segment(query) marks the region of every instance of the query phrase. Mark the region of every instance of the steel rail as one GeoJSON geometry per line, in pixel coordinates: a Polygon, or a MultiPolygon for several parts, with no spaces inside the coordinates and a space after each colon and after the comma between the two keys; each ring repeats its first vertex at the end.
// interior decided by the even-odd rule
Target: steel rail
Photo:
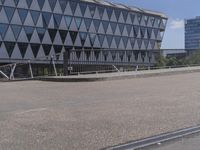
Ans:
{"type": "Polygon", "coordinates": [[[134,150],[143,148],[147,148],[154,145],[166,142],[180,138],[197,133],[200,133],[200,125],[196,126],[182,129],[176,131],[170,132],[163,134],[159,134],[161,135],[154,136],[139,140],[133,141],[131,141],[127,143],[110,147],[108,147],[101,150],[134,150]]]}

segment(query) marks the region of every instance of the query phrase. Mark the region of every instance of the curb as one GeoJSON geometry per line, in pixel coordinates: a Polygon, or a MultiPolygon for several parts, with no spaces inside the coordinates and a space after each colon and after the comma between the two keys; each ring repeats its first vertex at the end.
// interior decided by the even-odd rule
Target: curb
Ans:
{"type": "Polygon", "coordinates": [[[92,76],[82,75],[78,77],[79,76],[72,77],[74,76],[60,77],[40,77],[36,79],[43,81],[58,82],[90,82],[103,81],[120,80],[126,79],[141,78],[153,77],[160,76],[166,76],[170,75],[183,74],[196,72],[200,72],[200,67],[199,69],[187,70],[171,70],[164,72],[156,72],[152,73],[152,72],[141,73],[141,74],[137,72],[138,73],[132,74],[128,74],[128,75],[124,73],[124,74],[122,73],[117,75],[117,73],[116,72],[115,76],[98,76],[100,77],[93,75],[95,76],[92,76]]]}

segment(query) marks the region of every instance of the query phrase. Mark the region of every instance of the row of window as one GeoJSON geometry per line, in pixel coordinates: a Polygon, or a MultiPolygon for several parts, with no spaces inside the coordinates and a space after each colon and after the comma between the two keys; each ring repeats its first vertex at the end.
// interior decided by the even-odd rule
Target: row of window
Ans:
{"type": "MultiPolygon", "coordinates": [[[[53,46],[55,52],[57,55],[58,56],[57,59],[59,59],[59,55],[60,55],[63,48],[66,50],[70,50],[73,49],[73,47],[68,47],[66,46],[64,47],[60,45],[51,45],[43,44],[45,45],[34,44],[30,44],[30,48],[32,49],[28,49],[28,43],[17,43],[18,46],[21,54],[22,58],[24,58],[27,51],[27,50],[31,50],[33,54],[33,55],[36,59],[41,45],[44,50],[44,52],[45,56],[49,56],[50,52],[53,46]]],[[[137,50],[133,51],[126,51],[127,59],[128,57],[129,61],[132,54],[133,52],[136,59],[136,61],[140,52],[141,54],[142,59],[147,56],[149,57],[149,60],[152,56],[152,53],[147,51],[140,51],[137,50]]],[[[86,55],[86,57],[88,60],[91,55],[91,48],[89,47],[83,47],[85,48],[79,47],[74,47],[74,49],[81,50],[79,51],[75,51],[71,53],[73,54],[74,52],[78,59],[79,59],[81,55],[81,51],[84,52],[86,55]],[[82,49],[84,49],[87,51],[82,51],[82,49]]],[[[16,43],[12,42],[4,42],[8,55],[11,58],[13,52],[15,47],[16,43]]],[[[95,49],[94,53],[97,60],[98,58],[100,53],[101,52],[97,50],[100,48],[93,48],[95,49]]],[[[118,52],[121,59],[122,61],[125,54],[125,51],[121,50],[123,51],[116,51],[118,52]]],[[[110,51],[103,51],[103,56],[104,54],[105,59],[107,59],[109,52],[110,51]]],[[[115,59],[116,57],[116,53],[115,51],[111,51],[112,58],[115,59]]],[[[0,43],[1,45],[1,41],[0,43]]]]}
{"type": "MultiPolygon", "coordinates": [[[[53,47],[56,54],[62,53],[61,52],[63,48],[63,46],[61,45],[56,45],[44,44],[40,45],[42,44],[29,43],[31,44],[21,42],[15,43],[17,42],[6,42],[5,40],[4,44],[6,49],[9,56],[10,57],[11,57],[13,52],[16,45],[17,44],[19,48],[20,52],[22,56],[23,57],[24,57],[28,48],[28,46],[29,44],[31,49],[28,50],[32,50],[34,57],[36,58],[40,48],[41,45],[44,50],[45,55],[48,56],[52,48],[53,47]]],[[[2,45],[2,42],[0,42],[0,45],[2,45]]],[[[67,47],[66,48],[67,50],[67,47]]]]}
{"type": "MultiPolygon", "coordinates": [[[[115,9],[108,7],[99,6],[94,4],[91,4],[81,3],[80,0],[78,4],[76,1],[69,0],[71,1],[65,0],[59,0],[59,3],[62,11],[64,14],[67,5],[68,5],[69,2],[69,6],[68,9],[71,9],[71,13],[74,14],[75,14],[75,12],[78,8],[79,5],[80,9],[81,10],[79,10],[83,17],[84,15],[88,6],[91,17],[94,17],[96,9],[97,9],[99,14],[100,18],[102,18],[104,14],[104,12],[105,10],[107,14],[109,19],[111,19],[111,17],[114,11],[114,13],[115,15],[117,20],[119,20],[121,12],[125,21],[127,20],[128,14],[129,12],[124,10],[119,9],[115,9]]],[[[55,8],[57,0],[48,0],[49,3],[52,11],[53,13],[54,8],[55,8]]],[[[44,6],[45,0],[37,0],[38,3],[41,11],[44,6]]],[[[139,20],[140,20],[142,15],[144,15],[145,14],[135,13],[131,12],[131,16],[137,14],[139,20]]],[[[33,0],[26,0],[28,7],[29,9],[31,5],[33,0]]],[[[18,6],[19,0],[14,0],[16,8],[18,6]]],[[[147,21],[148,17],[146,14],[145,17],[145,21],[147,21]]],[[[3,5],[4,3],[4,1],[6,0],[2,0],[3,5]]]]}
{"type": "MultiPolygon", "coordinates": [[[[43,20],[47,26],[50,20],[52,15],[54,16],[54,19],[58,27],[61,21],[63,15],[54,13],[53,14],[48,12],[42,12],[43,20]]],[[[151,26],[154,26],[155,23],[155,21],[159,28],[163,20],[161,19],[156,18],[152,17],[144,17],[145,25],[149,24],[148,23],[148,19],[150,19],[151,26]]],[[[11,21],[12,18],[14,14],[16,8],[12,7],[6,7],[5,5],[4,9],[6,14],[9,21],[11,21]]],[[[25,9],[17,8],[22,24],[25,20],[27,16],[29,10],[27,9],[25,9]]],[[[130,20],[132,21],[128,22],[124,21],[120,22],[123,23],[127,22],[125,23],[129,24],[135,24],[135,23],[134,19],[136,18],[139,24],[140,22],[141,24],[142,15],[131,14],[130,20]]],[[[30,10],[31,15],[33,19],[35,25],[36,25],[41,12],[32,10],[30,10]]],[[[72,21],[73,16],[68,15],[66,19],[67,21],[65,22],[70,22],[71,19],[72,21]]],[[[100,19],[94,18],[98,21],[102,21],[100,19]]],[[[79,17],[79,22],[81,21],[81,17],[79,17]]],[[[86,17],[87,19],[87,16],[86,17]]]]}
{"type": "MultiPolygon", "coordinates": [[[[40,48],[40,46],[42,46],[46,55],[49,54],[50,51],[53,45],[53,47],[56,53],[60,53],[61,52],[63,47],[66,48],[69,46],[57,45],[48,44],[32,43],[14,42],[4,41],[4,43],[9,55],[11,56],[12,53],[16,44],[18,44],[18,46],[21,52],[25,52],[23,53],[24,55],[28,47],[29,44],[30,46],[33,51],[33,53],[35,53],[37,54],[40,48]]],[[[142,44],[142,40],[138,39],[137,40],[133,38],[128,39],[126,38],[122,38],[123,44],[126,45],[127,45],[128,40],[130,40],[130,43],[133,49],[137,41],[138,47],[138,49],[140,49],[142,44]]],[[[118,48],[119,48],[119,44],[121,39],[117,37],[113,38],[107,37],[108,43],[109,43],[109,47],[111,47],[111,44],[114,39],[118,48]]],[[[149,43],[150,44],[151,44],[152,49],[154,47],[156,42],[153,40],[144,40],[145,47],[147,48],[149,43]]],[[[86,41],[82,39],[81,42],[85,42],[86,41]]],[[[90,44],[94,44],[93,41],[89,41],[92,43],[90,44]]],[[[96,46],[92,45],[92,48],[96,48],[94,47],[96,46]]],[[[3,43],[1,42],[0,42],[1,45],[3,43]]],[[[101,38],[100,36],[99,38],[101,38]]],[[[91,40],[93,40],[92,38],[91,40]]],[[[91,50],[91,47],[90,48],[91,50]]]]}
{"type": "MultiPolygon", "coordinates": [[[[28,26],[12,25],[10,25],[11,28],[13,32],[15,39],[17,40],[21,32],[22,28],[24,29],[26,35],[28,40],[30,41],[35,29],[36,29],[37,32],[41,42],[42,42],[46,31],[48,31],[51,41],[52,42],[53,42],[57,34],[58,31],[63,44],[65,41],[68,33],[68,31],[73,42],[75,42],[78,34],[79,33],[81,39],[87,38],[87,34],[92,40],[93,38],[91,37],[95,37],[97,35],[103,38],[103,40],[105,36],[108,37],[117,37],[121,38],[121,37],[125,38],[129,38],[127,36],[131,36],[132,37],[137,38],[151,39],[151,35],[154,34],[156,38],[159,33],[158,30],[153,30],[150,28],[146,28],[140,27],[142,28],[136,27],[134,29],[133,35],[130,35],[131,32],[128,29],[128,35],[126,36],[118,36],[109,35],[92,33],[84,32],[72,31],[64,30],[50,29],[46,30],[45,28],[36,28],[28,26]],[[148,37],[145,37],[145,33],[146,35],[148,37]],[[139,33],[140,31],[140,35],[139,33]]],[[[4,39],[8,30],[9,26],[8,24],[0,24],[0,34],[3,39],[4,39]]]]}

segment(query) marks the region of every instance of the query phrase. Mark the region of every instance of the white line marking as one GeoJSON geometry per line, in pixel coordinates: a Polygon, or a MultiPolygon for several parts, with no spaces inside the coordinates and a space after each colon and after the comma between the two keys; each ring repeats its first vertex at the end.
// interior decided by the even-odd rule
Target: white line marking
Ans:
{"type": "Polygon", "coordinates": [[[32,109],[24,111],[17,113],[15,114],[17,115],[21,115],[27,113],[35,112],[39,112],[47,110],[47,108],[40,108],[36,109],[32,109]]]}

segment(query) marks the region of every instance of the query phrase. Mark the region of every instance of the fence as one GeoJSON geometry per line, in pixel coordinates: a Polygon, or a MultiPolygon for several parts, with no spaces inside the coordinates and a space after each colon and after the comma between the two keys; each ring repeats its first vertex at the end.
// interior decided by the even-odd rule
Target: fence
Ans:
{"type": "MultiPolygon", "coordinates": [[[[0,67],[0,77],[5,79],[10,80],[17,78],[31,78],[39,76],[53,76],[68,75],[68,74],[72,75],[83,74],[98,73],[113,72],[134,71],[154,69],[169,68],[185,67],[189,65],[176,66],[154,67],[157,60],[163,52],[165,50],[115,50],[107,49],[109,50],[103,49],[76,49],[74,50],[68,50],[64,53],[54,54],[54,56],[50,56],[38,59],[24,60],[19,60],[15,62],[15,60],[10,60],[10,64],[6,64],[0,67]],[[58,59],[57,55],[59,56],[63,55],[63,60],[58,59]]],[[[194,64],[189,66],[199,66],[200,64],[194,64]]]]}
{"type": "Polygon", "coordinates": [[[160,51],[158,50],[114,50],[96,49],[90,50],[92,49],[84,49],[80,50],[75,49],[77,50],[70,50],[65,52],[64,59],[64,64],[65,74],[75,74],[86,73],[101,72],[126,71],[134,70],[139,67],[141,68],[154,66],[156,62],[156,57],[160,56],[160,51]]]}
{"type": "Polygon", "coordinates": [[[37,60],[27,60],[19,61],[16,63],[12,63],[0,66],[0,79],[3,80],[7,80],[24,79],[33,79],[34,77],[43,76],[57,76],[63,74],[63,69],[60,70],[58,67],[59,64],[56,64],[56,60],[53,56],[50,60],[45,62],[45,64],[35,64],[35,61],[37,60]]]}

